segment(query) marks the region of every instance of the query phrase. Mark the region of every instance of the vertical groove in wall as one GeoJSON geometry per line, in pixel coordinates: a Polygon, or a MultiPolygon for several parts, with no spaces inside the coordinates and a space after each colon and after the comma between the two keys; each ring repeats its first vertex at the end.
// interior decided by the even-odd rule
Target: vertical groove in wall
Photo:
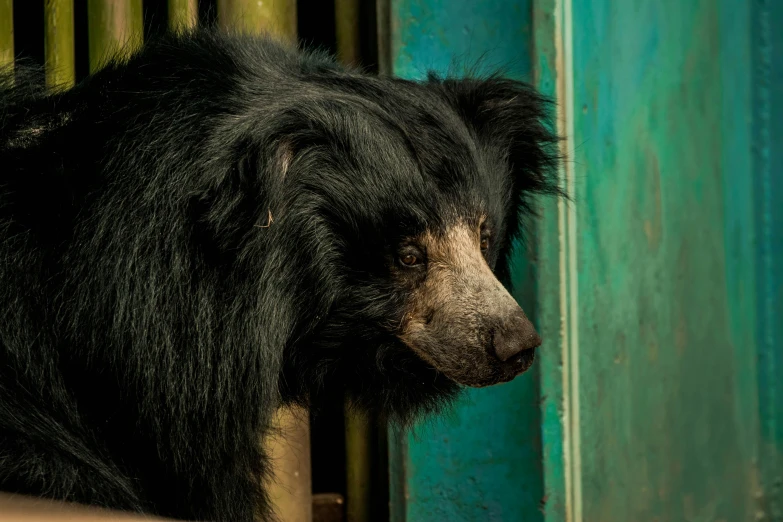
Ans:
{"type": "MultiPolygon", "coordinates": [[[[563,471],[565,506],[565,522],[573,522],[571,459],[571,446],[570,433],[571,427],[570,372],[569,331],[567,317],[567,274],[566,270],[567,260],[566,237],[566,201],[559,200],[557,205],[558,235],[559,250],[558,250],[560,306],[561,327],[562,375],[563,403],[562,409],[563,429],[562,439],[563,449],[563,471]]],[[[556,61],[555,68],[558,72],[555,89],[558,103],[557,127],[559,136],[564,136],[566,132],[566,116],[563,112],[564,108],[565,86],[563,79],[565,72],[564,62],[563,35],[563,0],[556,0],[554,12],[555,24],[555,35],[556,61]]],[[[567,190],[567,163],[563,163],[559,177],[562,189],[567,190]]],[[[564,156],[568,158],[567,142],[564,156]]]]}
{"type": "MultiPolygon", "coordinates": [[[[568,249],[569,325],[570,329],[569,336],[571,391],[571,421],[573,508],[574,522],[582,522],[581,447],[580,388],[579,345],[578,271],[577,247],[577,223],[576,206],[571,203],[568,207],[568,249]]],[[[563,75],[565,83],[565,95],[564,99],[566,122],[568,154],[575,154],[574,137],[574,89],[572,0],[564,0],[564,24],[565,74],[563,75]]],[[[568,193],[576,196],[574,161],[569,161],[566,168],[568,193]]]]}
{"type": "Polygon", "coordinates": [[[389,518],[390,522],[407,522],[407,502],[408,498],[407,487],[407,477],[408,455],[406,441],[407,435],[405,431],[395,426],[390,426],[388,431],[389,435],[389,478],[390,482],[389,487],[389,518]]]}
{"type": "Polygon", "coordinates": [[[783,261],[783,214],[780,203],[783,192],[783,153],[779,150],[783,131],[783,22],[783,7],[776,0],[755,0],[752,4],[751,32],[752,36],[753,136],[753,164],[756,214],[757,252],[757,297],[758,381],[760,417],[762,492],[760,505],[767,520],[783,520],[783,411],[782,354],[783,328],[780,317],[783,312],[783,283],[780,266],[783,261]]]}
{"type": "MultiPolygon", "coordinates": [[[[564,402],[563,409],[563,451],[565,491],[565,517],[567,522],[582,522],[579,380],[578,299],[577,221],[575,205],[562,200],[558,204],[558,232],[560,248],[559,262],[560,266],[560,302],[562,322],[561,332],[563,369],[562,380],[564,402]]],[[[557,0],[555,8],[555,33],[557,56],[557,98],[559,102],[558,131],[565,139],[564,143],[566,160],[561,171],[561,184],[568,194],[574,196],[576,191],[574,171],[574,124],[572,22],[572,0],[557,0]]]]}

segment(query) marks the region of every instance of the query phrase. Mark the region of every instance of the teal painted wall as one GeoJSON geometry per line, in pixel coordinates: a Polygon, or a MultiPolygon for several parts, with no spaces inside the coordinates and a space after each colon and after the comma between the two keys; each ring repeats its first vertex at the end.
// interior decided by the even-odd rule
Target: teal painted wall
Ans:
{"type": "MultiPolygon", "coordinates": [[[[532,371],[509,384],[481,390],[469,390],[449,416],[415,428],[412,433],[392,434],[390,447],[392,518],[393,522],[534,521],[543,519],[539,504],[543,496],[538,379],[537,371],[532,371]]],[[[529,0],[390,0],[390,26],[391,73],[408,78],[423,78],[428,70],[458,74],[470,70],[487,71],[501,67],[512,77],[530,79],[531,4],[529,0]]],[[[513,293],[528,313],[536,314],[532,270],[518,247],[515,259],[513,293]]]]}
{"type": "Polygon", "coordinates": [[[390,33],[392,73],[419,79],[430,69],[460,73],[482,56],[486,67],[507,66],[511,74],[525,79],[533,69],[538,87],[558,98],[561,130],[568,137],[563,182],[575,198],[572,204],[544,201],[535,270],[519,254],[514,291],[525,309],[534,309],[546,344],[535,372],[504,387],[470,392],[450,417],[392,437],[392,520],[457,520],[640,521],[783,521],[783,34],[783,2],[767,0],[535,0],[531,2],[391,1],[390,33]],[[540,413],[530,410],[540,400],[540,413]]]}
{"type": "Polygon", "coordinates": [[[499,66],[515,77],[527,80],[531,71],[531,0],[483,0],[479,2],[467,0],[390,0],[391,16],[391,29],[392,73],[407,78],[422,79],[428,71],[463,73],[466,66],[471,68],[480,62],[487,70],[494,71],[499,66]]]}
{"type": "Polygon", "coordinates": [[[534,11],[537,82],[541,88],[559,97],[562,131],[568,135],[565,179],[575,199],[572,205],[547,204],[541,235],[538,289],[542,334],[551,348],[542,352],[542,424],[547,521],[783,521],[783,383],[783,44],[783,3],[769,0],[537,0],[534,11]]]}

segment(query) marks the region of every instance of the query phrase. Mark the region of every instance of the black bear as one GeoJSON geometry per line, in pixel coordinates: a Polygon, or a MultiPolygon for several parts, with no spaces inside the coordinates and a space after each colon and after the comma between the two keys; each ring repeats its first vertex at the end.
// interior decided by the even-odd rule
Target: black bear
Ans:
{"type": "Polygon", "coordinates": [[[505,289],[509,251],[537,194],[557,194],[557,140],[548,121],[548,102],[526,84],[497,76],[468,79],[431,78],[418,82],[374,76],[340,67],[323,54],[300,52],[263,38],[202,31],[156,38],[129,58],[115,62],[63,93],[43,90],[38,72],[20,66],[4,77],[0,106],[0,490],[191,520],[245,521],[271,516],[261,482],[267,467],[259,444],[276,406],[347,395],[353,403],[404,422],[448,403],[462,386],[486,386],[512,379],[530,366],[540,340],[528,318],[505,289]]]}

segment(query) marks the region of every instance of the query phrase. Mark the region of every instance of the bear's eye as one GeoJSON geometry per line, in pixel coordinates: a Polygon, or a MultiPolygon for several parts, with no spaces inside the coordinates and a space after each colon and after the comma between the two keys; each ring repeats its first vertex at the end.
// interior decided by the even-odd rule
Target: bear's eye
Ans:
{"type": "Polygon", "coordinates": [[[425,256],[421,250],[412,245],[405,245],[398,251],[398,259],[400,264],[404,267],[413,268],[417,268],[425,263],[425,256]]]}
{"type": "Polygon", "coordinates": [[[486,238],[482,238],[480,244],[480,248],[482,252],[486,252],[489,248],[489,238],[484,237],[486,238]]]}
{"type": "Polygon", "coordinates": [[[419,264],[420,261],[419,261],[418,257],[412,254],[405,254],[400,257],[400,259],[401,263],[406,266],[413,266],[417,264],[419,264]]]}

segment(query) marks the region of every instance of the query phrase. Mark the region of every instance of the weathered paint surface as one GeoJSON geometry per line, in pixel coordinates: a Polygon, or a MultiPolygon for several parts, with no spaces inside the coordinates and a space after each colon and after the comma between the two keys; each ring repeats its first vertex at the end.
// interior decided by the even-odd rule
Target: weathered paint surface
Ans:
{"type": "Polygon", "coordinates": [[[514,76],[526,78],[530,71],[531,0],[484,0],[480,2],[468,0],[389,0],[391,8],[391,43],[393,74],[410,78],[423,78],[429,70],[459,74],[481,62],[482,69],[491,70],[501,67],[514,76]]]}
{"type": "MultiPolygon", "coordinates": [[[[509,384],[480,390],[469,390],[451,414],[444,418],[416,427],[412,433],[392,434],[390,444],[391,518],[394,522],[461,521],[534,521],[543,519],[539,506],[543,495],[538,384],[537,368],[509,384]]],[[[531,4],[529,0],[495,0],[478,2],[471,0],[391,0],[390,25],[393,75],[420,79],[429,70],[460,75],[480,63],[480,72],[502,67],[511,76],[529,80],[531,4]]],[[[534,289],[532,269],[519,247],[515,258],[513,293],[525,309],[534,314],[534,289]]]]}
{"type": "Polygon", "coordinates": [[[781,520],[783,337],[783,192],[782,187],[783,59],[781,3],[765,1],[719,0],[537,0],[536,41],[539,86],[559,97],[561,130],[568,135],[566,150],[571,159],[563,173],[576,201],[573,205],[548,205],[542,237],[539,289],[543,337],[559,341],[561,349],[543,351],[543,422],[548,521],[706,520],[715,521],[781,520]]]}

